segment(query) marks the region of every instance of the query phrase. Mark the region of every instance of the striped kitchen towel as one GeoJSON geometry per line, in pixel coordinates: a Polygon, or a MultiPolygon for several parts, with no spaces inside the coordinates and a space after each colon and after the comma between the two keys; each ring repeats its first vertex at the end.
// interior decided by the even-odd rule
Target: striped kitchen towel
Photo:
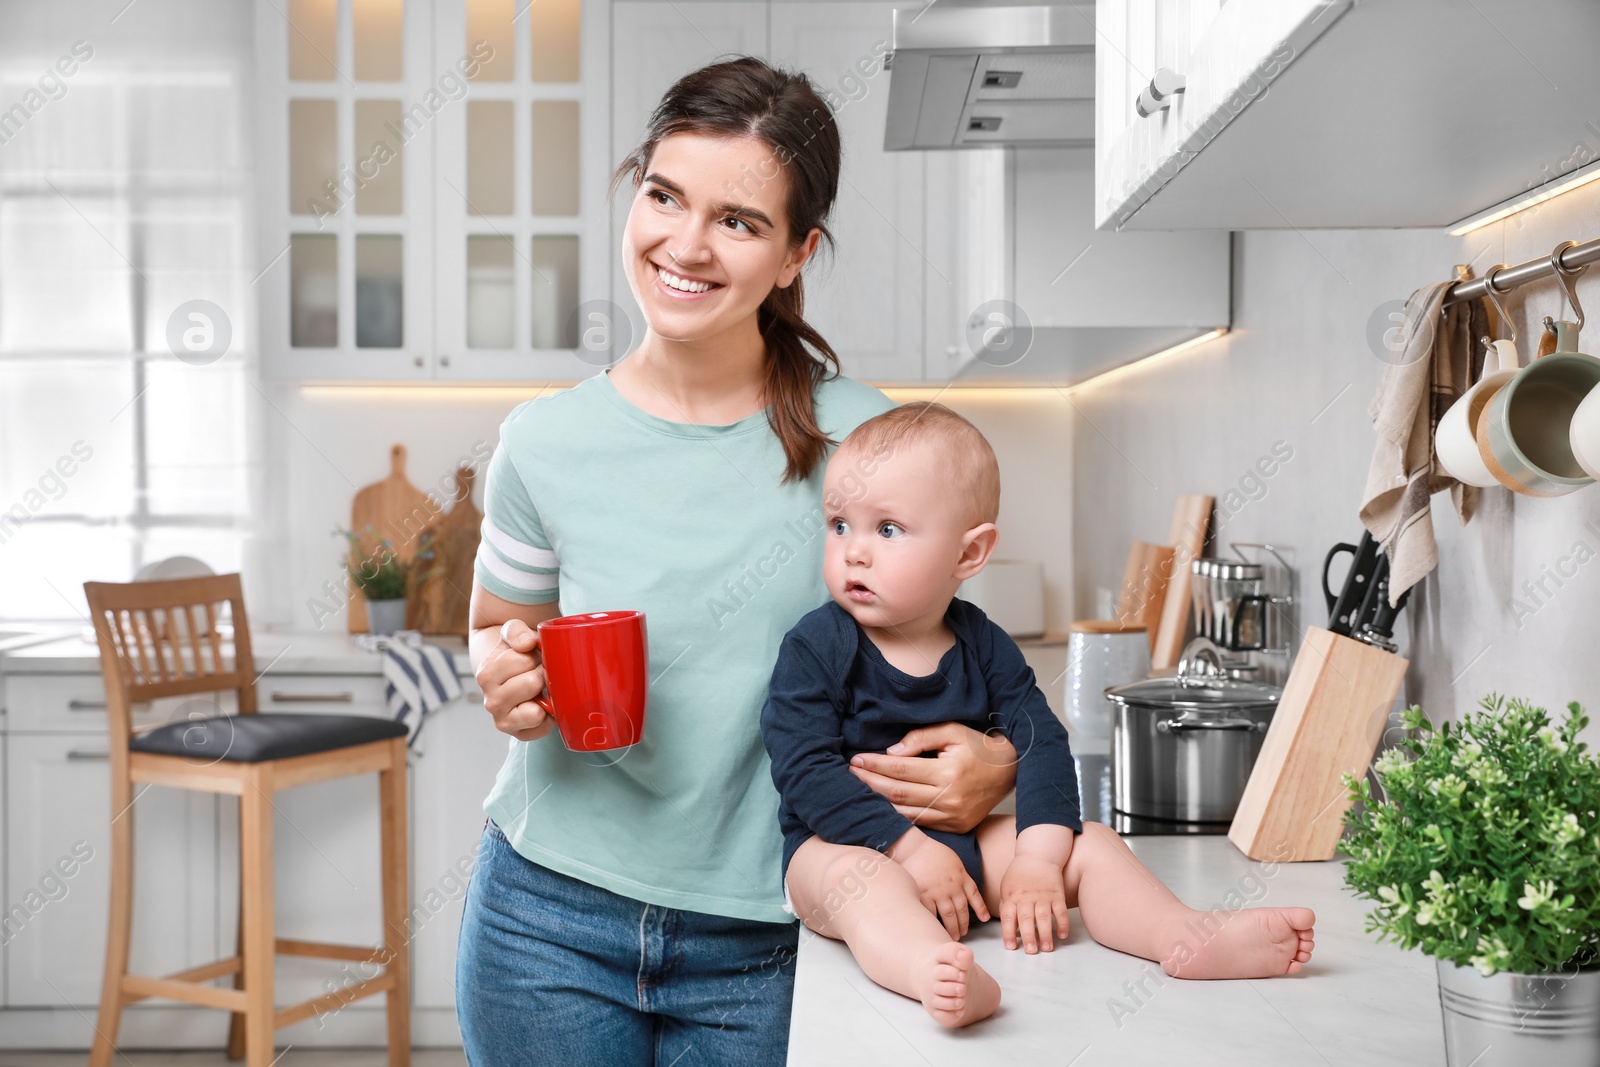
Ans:
{"type": "Polygon", "coordinates": [[[420,755],[422,750],[418,742],[426,718],[461,695],[462,689],[451,653],[439,645],[424,642],[418,632],[408,630],[389,635],[357,635],[356,642],[364,651],[382,651],[387,705],[396,722],[409,723],[411,732],[408,745],[420,755]]]}

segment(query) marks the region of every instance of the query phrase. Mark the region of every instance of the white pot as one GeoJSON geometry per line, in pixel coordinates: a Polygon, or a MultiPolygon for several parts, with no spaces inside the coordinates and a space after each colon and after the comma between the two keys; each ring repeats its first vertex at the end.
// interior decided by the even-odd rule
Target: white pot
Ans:
{"type": "Polygon", "coordinates": [[[1105,697],[1106,690],[1145,678],[1151,668],[1149,638],[1144,626],[1132,627],[1104,620],[1086,620],[1072,624],[1069,640],[1065,698],[1065,718],[1078,737],[1087,740],[1109,742],[1112,730],[1112,707],[1105,697]]]}

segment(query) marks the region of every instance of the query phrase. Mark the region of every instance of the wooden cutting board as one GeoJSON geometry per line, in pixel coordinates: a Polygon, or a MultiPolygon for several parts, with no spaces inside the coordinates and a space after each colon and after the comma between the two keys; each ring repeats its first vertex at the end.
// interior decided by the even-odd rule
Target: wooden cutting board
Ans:
{"type": "Polygon", "coordinates": [[[1332,859],[1343,830],[1342,816],[1351,804],[1342,781],[1342,774],[1365,775],[1405,675],[1407,659],[1318,627],[1309,626],[1227,835],[1252,860],[1315,861],[1332,859]]]}
{"type": "Polygon", "coordinates": [[[1118,622],[1145,627],[1153,648],[1160,619],[1164,609],[1166,590],[1173,572],[1175,551],[1172,547],[1136,541],[1131,544],[1120,591],[1116,617],[1118,622]]]}
{"type": "MultiPolygon", "coordinates": [[[[352,550],[350,556],[351,566],[359,566],[362,558],[371,558],[378,552],[382,541],[388,539],[400,560],[411,560],[419,550],[420,533],[437,515],[437,509],[425,494],[409,482],[405,473],[407,452],[403,445],[397,443],[390,449],[391,469],[389,477],[358,490],[352,505],[351,531],[357,535],[359,552],[352,550]]],[[[369,631],[364,599],[352,580],[347,579],[351,596],[347,613],[349,633],[364,633],[369,631]]]]}
{"type": "Polygon", "coordinates": [[[467,638],[474,563],[481,534],[482,513],[473,505],[472,497],[475,475],[473,468],[463,465],[456,472],[457,495],[450,511],[430,527],[434,560],[418,570],[419,578],[412,587],[408,612],[413,619],[412,626],[426,635],[452,635],[467,638]]]}
{"type": "Polygon", "coordinates": [[[1185,643],[1191,616],[1191,565],[1204,551],[1214,499],[1210,495],[1190,494],[1177,497],[1168,543],[1174,550],[1171,577],[1166,586],[1164,602],[1152,645],[1152,669],[1176,667],[1185,643]]]}

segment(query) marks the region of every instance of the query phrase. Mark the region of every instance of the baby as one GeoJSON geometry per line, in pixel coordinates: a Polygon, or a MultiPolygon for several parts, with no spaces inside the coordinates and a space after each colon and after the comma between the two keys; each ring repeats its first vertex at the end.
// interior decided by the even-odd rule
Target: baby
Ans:
{"type": "Polygon", "coordinates": [[[920,1002],[938,1023],[959,1028],[995,1012],[1001,989],[959,941],[969,927],[969,911],[985,922],[998,913],[1006,949],[1034,953],[1067,936],[1068,908],[1078,907],[1087,932],[1103,945],[1161,963],[1167,975],[1186,978],[1253,978],[1297,973],[1312,954],[1314,912],[1300,907],[1203,912],[1188,908],[1150,873],[1109,826],[1081,821],[1076,777],[1064,728],[1052,713],[1017,645],[976,607],[953,596],[959,584],[982,570],[998,543],[999,467],[988,443],[972,424],[941,404],[919,403],[899,407],[861,424],[840,446],[826,468],[823,499],[827,526],[824,573],[831,600],[805,616],[784,638],[761,721],[780,801],[787,905],[815,932],[845,941],[870,979],[920,1002]],[[881,752],[911,729],[948,721],[1004,733],[1016,752],[1016,817],[990,815],[965,835],[921,828],[849,771],[857,753],[881,752]]]}

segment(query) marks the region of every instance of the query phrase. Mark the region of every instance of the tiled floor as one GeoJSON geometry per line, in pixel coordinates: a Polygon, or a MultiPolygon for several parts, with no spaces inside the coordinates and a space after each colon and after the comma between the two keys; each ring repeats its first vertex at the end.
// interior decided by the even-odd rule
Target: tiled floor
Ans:
{"type": "MultiPolygon", "coordinates": [[[[281,1050],[275,1067],[387,1067],[387,1055],[384,1049],[307,1049],[291,1047],[287,1051],[281,1050]]],[[[242,1061],[229,1061],[221,1051],[152,1051],[131,1050],[119,1053],[114,1062],[118,1067],[242,1067],[242,1061]]],[[[82,1067],[88,1058],[86,1052],[16,1052],[0,1051],[0,1067],[82,1067]]],[[[419,1049],[412,1051],[412,1067],[464,1067],[465,1059],[460,1049],[419,1049]]]]}

